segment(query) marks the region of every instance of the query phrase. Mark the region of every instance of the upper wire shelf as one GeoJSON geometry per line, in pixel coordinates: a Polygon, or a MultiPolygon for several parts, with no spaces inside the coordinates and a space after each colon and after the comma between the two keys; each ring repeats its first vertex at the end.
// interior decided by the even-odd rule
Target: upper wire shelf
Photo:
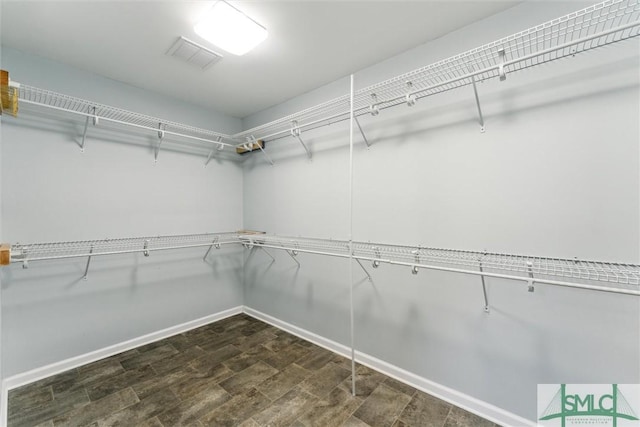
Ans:
{"type": "Polygon", "coordinates": [[[123,238],[95,240],[25,244],[18,243],[11,246],[11,262],[21,262],[26,266],[29,261],[34,261],[71,258],[130,253],[143,253],[147,255],[151,251],[201,247],[208,247],[238,242],[238,234],[234,232],[226,232],[224,233],[211,233],[180,235],[144,237],[123,238]]]}
{"type": "Polygon", "coordinates": [[[208,148],[219,146],[236,146],[230,135],[200,128],[154,117],[66,95],[43,89],[21,84],[18,88],[18,97],[21,104],[27,104],[51,109],[81,116],[93,120],[93,124],[97,125],[100,121],[104,121],[151,131],[159,132],[160,136],[171,135],[183,138],[203,144],[208,148]]]}
{"type": "MultiPolygon", "coordinates": [[[[640,295],[640,265],[531,256],[411,246],[395,245],[365,242],[352,242],[353,259],[369,262],[376,268],[382,263],[410,266],[416,274],[418,268],[427,268],[493,277],[499,277],[536,282],[640,295]],[[599,282],[598,285],[580,285],[577,281],[599,282]],[[553,278],[564,278],[569,282],[561,282],[553,278]]],[[[270,235],[239,235],[240,240],[246,245],[285,250],[295,255],[299,252],[320,254],[345,258],[350,257],[349,242],[342,240],[301,238],[270,235]]]]}
{"type": "MultiPolygon", "coordinates": [[[[354,95],[354,115],[376,114],[382,109],[402,104],[413,105],[417,99],[498,77],[503,80],[511,73],[638,36],[640,32],[640,0],[608,0],[471,50],[356,91],[354,95]]],[[[350,114],[350,95],[345,95],[326,102],[233,135],[234,139],[254,138],[265,141],[283,138],[302,129],[311,129],[348,119],[350,114]]]]}

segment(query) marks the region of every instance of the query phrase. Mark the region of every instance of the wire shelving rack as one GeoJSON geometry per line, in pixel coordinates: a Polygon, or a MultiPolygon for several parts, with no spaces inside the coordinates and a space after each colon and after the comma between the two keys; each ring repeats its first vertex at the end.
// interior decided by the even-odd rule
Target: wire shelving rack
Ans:
{"type": "MultiPolygon", "coordinates": [[[[383,109],[404,104],[412,106],[418,99],[465,86],[474,85],[481,81],[498,78],[503,80],[511,73],[629,39],[640,36],[640,2],[636,0],[608,0],[468,51],[356,91],[354,97],[354,114],[356,118],[368,114],[376,115],[383,109]]],[[[350,95],[345,95],[233,135],[234,139],[244,140],[250,138],[266,141],[281,139],[290,135],[299,136],[301,130],[313,129],[349,119],[350,107],[350,95]]],[[[484,125],[476,90],[481,126],[484,125]]]]}
{"type": "Polygon", "coordinates": [[[235,146],[235,143],[229,135],[176,122],[142,114],[51,91],[26,85],[17,84],[19,103],[51,109],[87,118],[87,125],[91,119],[94,125],[98,125],[102,121],[149,131],[158,132],[159,138],[169,135],[189,140],[206,148],[230,146],[235,146]]]}
{"type": "Polygon", "coordinates": [[[223,245],[238,243],[238,232],[226,232],[222,233],[211,233],[142,237],[119,238],[111,239],[23,244],[17,243],[10,246],[10,263],[22,263],[23,268],[28,268],[30,261],[57,260],[75,258],[87,258],[87,264],[84,277],[86,279],[92,257],[96,256],[137,253],[141,253],[147,256],[154,251],[208,247],[203,259],[207,257],[212,248],[219,248],[223,245]]]}
{"type": "MultiPolygon", "coordinates": [[[[353,259],[357,261],[371,280],[371,276],[361,262],[369,262],[374,269],[383,264],[406,266],[416,275],[420,268],[491,277],[510,279],[527,282],[532,292],[533,283],[539,283],[640,296],[640,264],[629,264],[508,254],[433,248],[421,246],[409,246],[355,241],[351,243],[353,259]]],[[[238,235],[244,246],[284,250],[294,257],[301,253],[317,254],[350,259],[350,242],[345,240],[318,239],[269,235],[238,235]]]]}
{"type": "MultiPolygon", "coordinates": [[[[418,99],[465,86],[473,85],[481,127],[485,128],[476,87],[477,82],[498,78],[503,80],[511,73],[640,36],[640,0],[605,0],[605,1],[457,55],[397,76],[356,91],[354,95],[354,119],[367,114],[377,115],[381,110],[403,104],[413,106],[418,99]]],[[[145,130],[158,132],[159,140],[156,155],[163,137],[169,135],[189,140],[210,150],[208,162],[216,149],[220,150],[229,146],[250,151],[265,151],[256,141],[271,141],[293,136],[298,138],[311,158],[311,154],[301,138],[301,132],[350,119],[350,95],[345,95],[232,135],[182,124],[30,86],[17,84],[19,103],[70,113],[86,118],[82,147],[90,120],[95,125],[103,121],[145,130]]],[[[358,121],[358,126],[368,144],[363,130],[358,121]]]]}

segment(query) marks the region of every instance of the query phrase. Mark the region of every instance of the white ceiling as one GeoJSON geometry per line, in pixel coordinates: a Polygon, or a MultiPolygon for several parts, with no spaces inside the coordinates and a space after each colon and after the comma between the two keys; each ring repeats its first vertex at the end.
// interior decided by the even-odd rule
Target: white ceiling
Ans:
{"type": "Polygon", "coordinates": [[[313,89],[512,6],[517,2],[509,1],[230,1],[269,30],[269,38],[246,56],[236,57],[209,45],[194,33],[193,26],[202,12],[215,1],[2,1],[1,43],[5,45],[62,62],[140,87],[181,99],[236,117],[242,118],[313,89]],[[209,69],[204,71],[164,54],[180,35],[221,52],[225,58],[209,69]]]}

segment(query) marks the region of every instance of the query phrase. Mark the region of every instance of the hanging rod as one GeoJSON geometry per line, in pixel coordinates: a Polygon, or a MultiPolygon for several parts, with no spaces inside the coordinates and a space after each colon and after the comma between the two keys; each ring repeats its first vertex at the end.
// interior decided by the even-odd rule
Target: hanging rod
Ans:
{"type": "MultiPolygon", "coordinates": [[[[640,35],[640,0],[608,0],[460,54],[359,90],[355,93],[354,106],[355,115],[376,114],[380,109],[403,104],[413,105],[417,99],[454,89],[497,77],[503,80],[511,73],[615,43],[640,35]]],[[[250,134],[259,139],[272,141],[286,137],[290,132],[290,122],[298,122],[298,129],[314,128],[348,119],[350,98],[348,94],[233,135],[234,139],[241,140],[250,134]]]]}
{"type": "Polygon", "coordinates": [[[161,127],[164,134],[183,138],[206,144],[207,148],[224,146],[235,147],[236,143],[230,135],[162,119],[74,97],[18,83],[11,82],[18,90],[19,104],[27,104],[81,116],[93,120],[96,126],[100,121],[104,121],[113,123],[156,132],[161,127]]]}
{"type": "Polygon", "coordinates": [[[147,256],[154,251],[202,247],[219,247],[223,245],[240,243],[237,232],[226,232],[222,233],[213,233],[178,235],[145,237],[124,238],[97,240],[24,244],[18,243],[10,246],[10,263],[22,263],[25,269],[30,261],[38,261],[120,254],[135,253],[142,253],[147,256]]]}
{"type": "MultiPolygon", "coordinates": [[[[381,264],[397,265],[415,268],[414,275],[420,269],[428,269],[468,274],[477,276],[509,279],[528,282],[532,286],[537,283],[640,296],[640,265],[602,262],[573,259],[552,258],[472,251],[468,251],[362,242],[353,242],[353,259],[369,262],[376,268],[381,264]],[[578,281],[600,282],[596,284],[580,283],[578,281]]],[[[247,248],[255,246],[282,250],[295,253],[305,253],[344,258],[349,258],[349,242],[345,240],[333,240],[289,237],[270,235],[240,235],[239,238],[247,248]]]]}

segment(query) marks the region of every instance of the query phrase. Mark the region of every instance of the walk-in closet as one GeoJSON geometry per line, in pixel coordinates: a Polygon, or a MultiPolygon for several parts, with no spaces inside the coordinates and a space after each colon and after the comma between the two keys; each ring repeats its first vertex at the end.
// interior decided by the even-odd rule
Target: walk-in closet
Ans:
{"type": "Polygon", "coordinates": [[[630,427],[640,424],[640,0],[562,1],[22,1],[0,0],[0,381],[0,426],[224,426],[431,427],[608,425],[630,427]]]}

